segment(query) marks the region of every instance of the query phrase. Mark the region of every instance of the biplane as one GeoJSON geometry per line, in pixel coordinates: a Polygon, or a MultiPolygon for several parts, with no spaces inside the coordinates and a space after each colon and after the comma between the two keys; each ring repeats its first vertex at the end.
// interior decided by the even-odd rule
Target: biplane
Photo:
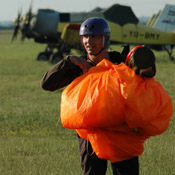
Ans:
{"type": "Polygon", "coordinates": [[[16,38],[19,30],[21,31],[22,35],[21,39],[24,40],[25,37],[29,38],[33,38],[35,42],[44,43],[48,44],[45,50],[37,55],[37,60],[49,60],[53,63],[57,62],[66,54],[70,54],[72,48],[79,50],[81,50],[80,42],[79,37],[79,32],[80,24],[86,19],[90,17],[104,17],[109,23],[111,30],[111,35],[110,39],[111,43],[124,44],[131,44],[136,45],[143,44],[148,46],[153,49],[159,50],[163,50],[167,51],[170,59],[174,61],[174,57],[172,56],[173,50],[175,43],[175,5],[165,5],[164,9],[156,14],[154,14],[146,26],[141,24],[139,20],[134,13],[131,8],[131,7],[118,4],[114,4],[108,8],[103,9],[98,7],[91,11],[90,12],[64,13],[49,9],[38,9],[34,14],[32,11],[32,7],[31,5],[28,12],[23,17],[20,11],[18,12],[18,16],[15,23],[15,29],[12,37],[12,41],[16,38]]]}

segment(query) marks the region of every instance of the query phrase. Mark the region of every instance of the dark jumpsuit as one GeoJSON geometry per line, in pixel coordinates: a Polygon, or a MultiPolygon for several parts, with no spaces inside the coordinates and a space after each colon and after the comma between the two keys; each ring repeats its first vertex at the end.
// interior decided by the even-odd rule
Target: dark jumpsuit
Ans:
{"type": "MultiPolygon", "coordinates": [[[[46,72],[41,81],[41,85],[44,90],[53,91],[57,90],[66,86],[72,82],[75,78],[83,74],[82,70],[79,67],[72,64],[69,59],[69,56],[66,56],[59,62],[52,67],[46,72]]],[[[83,175],[104,175],[106,174],[107,164],[107,160],[98,158],[95,153],[94,153],[90,144],[87,140],[83,139],[78,136],[79,145],[79,149],[81,158],[81,165],[83,173],[83,175]]],[[[139,166],[138,157],[134,157],[134,158],[120,162],[112,163],[113,174],[116,175],[138,175],[139,173],[139,166]]],[[[119,64],[124,61],[126,57],[118,52],[113,51],[115,52],[109,52],[110,61],[115,64],[119,64]]],[[[94,66],[92,62],[91,63],[89,59],[85,58],[92,66],[94,66]]]]}

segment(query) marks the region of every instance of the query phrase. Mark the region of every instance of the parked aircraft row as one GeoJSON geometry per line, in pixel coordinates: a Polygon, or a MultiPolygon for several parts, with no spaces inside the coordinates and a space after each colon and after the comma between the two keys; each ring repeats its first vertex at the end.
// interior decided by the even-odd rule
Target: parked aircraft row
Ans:
{"type": "Polygon", "coordinates": [[[29,38],[33,38],[35,42],[44,43],[48,44],[44,52],[39,53],[37,59],[40,60],[49,60],[53,63],[58,62],[64,55],[69,53],[72,48],[80,50],[79,31],[80,23],[86,19],[90,17],[104,17],[109,23],[111,30],[111,43],[128,44],[132,44],[136,45],[140,44],[144,44],[154,49],[159,50],[163,50],[167,51],[170,59],[174,60],[172,55],[175,42],[175,5],[166,4],[163,10],[152,16],[148,22],[146,26],[141,24],[139,20],[132,11],[131,7],[118,4],[114,4],[108,8],[103,9],[97,8],[89,12],[69,13],[63,13],[59,12],[49,9],[39,9],[34,14],[32,11],[32,4],[30,7],[28,13],[22,16],[21,11],[18,12],[18,16],[15,23],[15,29],[12,37],[12,41],[16,38],[19,30],[21,31],[22,35],[22,41],[25,37],[29,38]]]}

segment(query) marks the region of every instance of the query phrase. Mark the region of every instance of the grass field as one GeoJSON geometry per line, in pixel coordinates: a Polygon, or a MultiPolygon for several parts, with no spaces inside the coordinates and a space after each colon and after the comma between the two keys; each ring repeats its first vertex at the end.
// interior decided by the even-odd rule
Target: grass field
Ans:
{"type": "MultiPolygon", "coordinates": [[[[81,173],[80,162],[77,139],[74,131],[71,131],[63,128],[58,120],[59,116],[59,107],[61,90],[56,92],[49,92],[43,91],[40,87],[40,81],[42,76],[48,69],[52,65],[48,62],[40,62],[36,61],[37,54],[45,49],[45,45],[35,43],[31,40],[25,40],[23,44],[18,40],[11,44],[11,33],[0,33],[0,175],[80,175],[81,173]]],[[[150,138],[145,144],[145,152],[140,158],[140,175],[175,175],[175,126],[174,124],[175,116],[174,113],[168,130],[164,133],[162,135],[150,138]]],[[[175,106],[175,62],[170,61],[166,53],[164,52],[155,52],[157,59],[156,65],[157,67],[157,72],[156,79],[161,82],[174,101],[174,108],[175,106]]],[[[109,165],[107,175],[112,175],[110,164],[109,165]]],[[[121,50],[120,46],[112,46],[112,49],[121,50]]]]}

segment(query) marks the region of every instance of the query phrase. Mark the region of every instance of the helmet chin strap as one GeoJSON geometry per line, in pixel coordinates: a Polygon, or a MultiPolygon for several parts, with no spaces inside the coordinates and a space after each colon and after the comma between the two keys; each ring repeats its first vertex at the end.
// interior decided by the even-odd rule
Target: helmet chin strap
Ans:
{"type": "MultiPolygon", "coordinates": [[[[96,64],[92,59],[91,61],[90,54],[87,54],[87,57],[91,64],[95,66],[96,64]]],[[[92,54],[92,56],[98,57],[98,55],[106,48],[102,48],[97,54],[92,54]]]]}
{"type": "Polygon", "coordinates": [[[105,39],[103,34],[102,38],[103,48],[96,54],[92,54],[95,56],[97,56],[106,48],[104,47],[105,43],[105,39]]]}
{"type": "Polygon", "coordinates": [[[87,54],[87,56],[90,60],[90,55],[97,57],[105,48],[103,48],[96,54],[87,54]]]}
{"type": "Polygon", "coordinates": [[[98,56],[105,48],[102,48],[97,54],[93,54],[94,56],[98,56]]]}

